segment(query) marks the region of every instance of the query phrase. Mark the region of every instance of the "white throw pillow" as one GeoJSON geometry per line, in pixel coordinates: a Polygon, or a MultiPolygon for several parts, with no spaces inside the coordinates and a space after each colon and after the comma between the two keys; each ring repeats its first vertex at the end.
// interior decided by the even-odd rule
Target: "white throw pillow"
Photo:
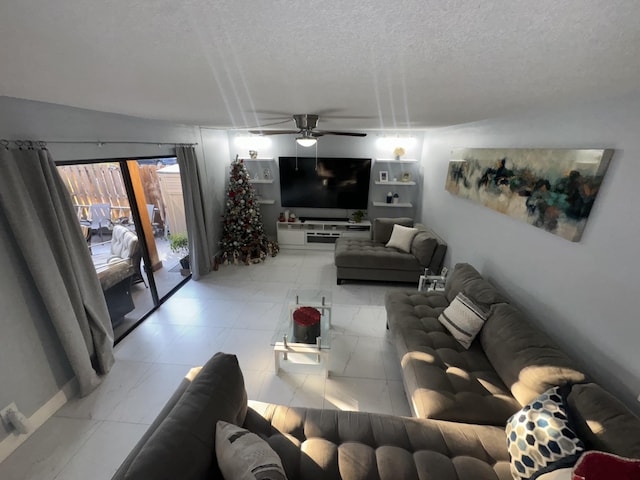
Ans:
{"type": "Polygon", "coordinates": [[[242,480],[287,480],[280,458],[268,444],[257,435],[236,425],[219,420],[216,426],[215,450],[219,467],[225,479],[242,480]]]}
{"type": "Polygon", "coordinates": [[[451,303],[442,313],[438,318],[440,322],[465,349],[468,349],[475,338],[482,328],[487,318],[487,314],[462,293],[458,294],[451,303]]]}
{"type": "Polygon", "coordinates": [[[406,253],[410,253],[412,241],[415,236],[419,231],[415,228],[406,227],[398,224],[395,224],[393,228],[392,234],[389,240],[386,245],[386,247],[393,247],[406,253]]]}
{"type": "Polygon", "coordinates": [[[572,480],[572,468],[563,468],[546,473],[538,477],[538,480],[572,480]]]}

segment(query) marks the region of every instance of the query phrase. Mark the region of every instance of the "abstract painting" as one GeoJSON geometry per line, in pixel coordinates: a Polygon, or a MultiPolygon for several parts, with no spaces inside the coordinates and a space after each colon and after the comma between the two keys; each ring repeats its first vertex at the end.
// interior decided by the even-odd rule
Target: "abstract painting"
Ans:
{"type": "Polygon", "coordinates": [[[452,153],[445,185],[445,189],[451,193],[474,201],[499,212],[516,218],[577,243],[581,237],[613,152],[611,149],[462,149],[452,153]]]}

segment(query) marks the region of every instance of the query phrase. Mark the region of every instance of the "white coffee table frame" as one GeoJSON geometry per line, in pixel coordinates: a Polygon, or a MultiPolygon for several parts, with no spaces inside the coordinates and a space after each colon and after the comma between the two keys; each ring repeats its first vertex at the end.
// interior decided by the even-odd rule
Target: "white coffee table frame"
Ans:
{"type": "Polygon", "coordinates": [[[325,377],[329,378],[329,365],[331,317],[332,308],[330,291],[316,290],[293,289],[289,291],[276,333],[272,341],[274,349],[274,367],[276,376],[279,372],[281,359],[288,362],[290,353],[296,354],[315,355],[318,364],[324,363],[325,377]],[[292,315],[294,311],[303,306],[315,308],[321,312],[321,336],[317,337],[316,344],[299,343],[290,341],[290,334],[292,337],[293,325],[292,315]]]}

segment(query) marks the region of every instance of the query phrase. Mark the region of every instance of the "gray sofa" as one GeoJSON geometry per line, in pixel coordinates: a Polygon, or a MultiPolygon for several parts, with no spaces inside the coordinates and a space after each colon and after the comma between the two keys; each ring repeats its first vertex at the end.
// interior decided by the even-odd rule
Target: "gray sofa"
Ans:
{"type": "Polygon", "coordinates": [[[550,337],[538,330],[470,265],[459,263],[448,279],[445,292],[393,292],[386,295],[389,326],[398,351],[408,398],[416,418],[344,411],[288,407],[274,404],[248,405],[242,374],[235,356],[218,353],[195,375],[184,380],[157,418],[115,474],[113,480],[196,479],[222,479],[215,453],[215,422],[222,420],[242,426],[265,440],[279,456],[289,479],[363,479],[512,480],[505,427],[506,418],[551,386],[567,384],[568,413],[576,432],[587,449],[606,451],[625,457],[640,458],[640,420],[610,394],[594,383],[555,344],[550,337]],[[476,302],[484,304],[491,312],[481,334],[466,352],[435,319],[459,292],[464,292],[476,302]]]}
{"type": "Polygon", "coordinates": [[[411,247],[411,252],[407,253],[384,245],[389,241],[395,224],[402,225],[408,227],[414,227],[413,219],[406,217],[398,218],[375,218],[372,227],[372,234],[370,239],[347,238],[340,238],[336,241],[335,250],[335,264],[337,268],[337,284],[341,284],[345,280],[366,280],[417,283],[425,268],[429,268],[435,274],[440,272],[447,248],[446,244],[437,234],[421,224],[414,225],[420,232],[414,237],[411,247]]]}
{"type": "MultiPolygon", "coordinates": [[[[235,356],[218,353],[193,377],[185,379],[153,423],[114,475],[112,480],[203,479],[223,479],[216,460],[214,440],[217,420],[222,420],[239,425],[257,434],[271,446],[282,460],[288,479],[371,479],[511,480],[504,426],[478,425],[456,422],[365,413],[290,407],[268,404],[259,409],[249,408],[242,375],[235,356]]],[[[609,394],[594,384],[574,385],[569,397],[571,411],[580,435],[588,448],[608,451],[627,457],[640,458],[640,419],[634,416],[609,394]]]]}
{"type": "Polygon", "coordinates": [[[553,386],[588,381],[587,376],[576,363],[563,352],[550,337],[528,322],[524,314],[508,303],[508,299],[496,289],[469,264],[458,264],[447,280],[444,292],[388,292],[385,299],[388,324],[402,369],[405,389],[413,414],[419,417],[499,425],[503,425],[509,416],[531,400],[553,386]],[[439,321],[438,317],[460,291],[489,312],[486,323],[469,349],[465,350],[439,321]]]}

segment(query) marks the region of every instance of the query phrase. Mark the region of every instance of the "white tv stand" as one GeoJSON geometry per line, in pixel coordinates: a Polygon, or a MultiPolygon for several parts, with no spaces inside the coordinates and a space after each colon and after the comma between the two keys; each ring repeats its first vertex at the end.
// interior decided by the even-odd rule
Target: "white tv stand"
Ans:
{"type": "Polygon", "coordinates": [[[363,221],[359,223],[353,223],[346,221],[307,220],[304,222],[277,222],[276,225],[278,243],[281,248],[302,249],[321,249],[326,250],[333,249],[336,240],[341,237],[358,238],[370,238],[371,224],[369,221],[363,221]]]}

